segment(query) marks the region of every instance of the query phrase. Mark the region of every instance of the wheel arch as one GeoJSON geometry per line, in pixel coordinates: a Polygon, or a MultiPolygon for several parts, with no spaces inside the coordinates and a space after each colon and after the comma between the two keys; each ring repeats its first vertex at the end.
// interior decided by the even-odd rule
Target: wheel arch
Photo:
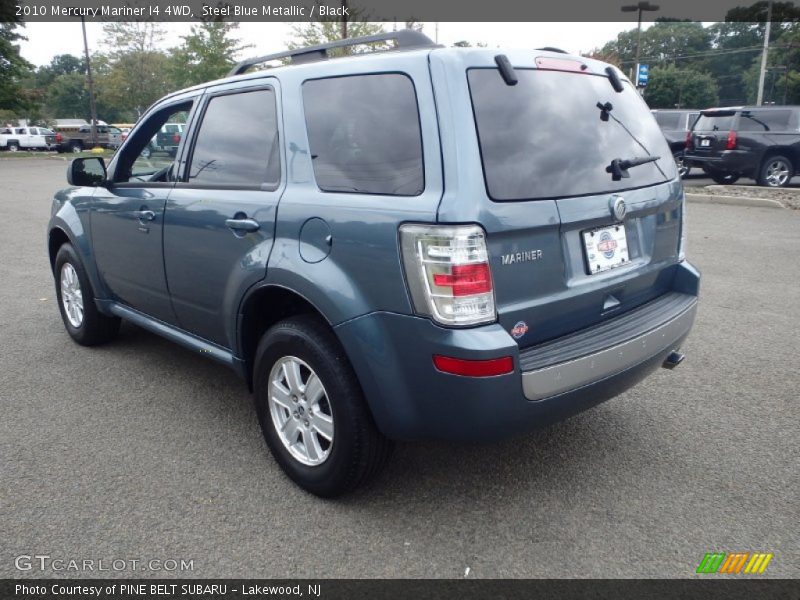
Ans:
{"type": "Polygon", "coordinates": [[[244,364],[244,376],[249,389],[252,390],[254,360],[259,341],[265,332],[276,323],[289,317],[304,314],[313,315],[326,324],[336,336],[333,324],[313,302],[293,289],[274,284],[265,284],[252,289],[242,301],[237,317],[237,346],[236,351],[244,364]]]}
{"type": "Polygon", "coordinates": [[[793,171],[797,172],[800,165],[800,152],[792,147],[790,146],[773,146],[766,149],[763,154],[759,163],[757,175],[759,174],[763,168],[766,161],[775,156],[784,156],[792,162],[793,171]]]}

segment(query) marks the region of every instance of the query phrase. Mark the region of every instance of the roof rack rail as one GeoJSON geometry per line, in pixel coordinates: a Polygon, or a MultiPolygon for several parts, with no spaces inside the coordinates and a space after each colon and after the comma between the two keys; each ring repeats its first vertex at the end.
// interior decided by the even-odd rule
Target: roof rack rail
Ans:
{"type": "Polygon", "coordinates": [[[567,54],[569,53],[564,50],[559,48],[548,46],[544,47],[535,49],[541,51],[548,51],[558,53],[567,54]]]}
{"type": "Polygon", "coordinates": [[[358,45],[388,41],[395,41],[396,46],[390,50],[431,47],[439,47],[433,41],[421,32],[411,29],[404,29],[396,31],[355,38],[349,38],[323,44],[315,45],[244,60],[233,67],[228,76],[233,76],[243,74],[252,66],[277,59],[290,58],[292,64],[298,64],[328,59],[328,50],[358,45]]]}

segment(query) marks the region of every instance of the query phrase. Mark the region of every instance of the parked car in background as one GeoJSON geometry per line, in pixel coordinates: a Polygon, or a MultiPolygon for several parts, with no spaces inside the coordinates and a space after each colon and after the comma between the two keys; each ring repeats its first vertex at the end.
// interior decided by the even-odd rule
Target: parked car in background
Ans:
{"type": "Polygon", "coordinates": [[[688,175],[693,165],[687,163],[684,159],[684,153],[687,135],[700,113],[700,110],[678,109],[653,109],[652,112],[668,143],[681,177],[688,175]]]}
{"type": "Polygon", "coordinates": [[[710,108],[702,111],[686,141],[685,160],[693,164],[698,164],[716,182],[722,184],[733,184],[741,177],[754,178],[759,185],[771,187],[785,187],[800,166],[800,106],[745,107],[710,108]]]}
{"type": "Polygon", "coordinates": [[[57,146],[58,152],[70,152],[77,153],[86,149],[90,149],[96,145],[100,147],[114,149],[120,146],[122,142],[121,137],[121,131],[115,127],[103,124],[96,125],[96,136],[97,144],[93,143],[91,128],[90,124],[79,125],[57,126],[53,128],[62,135],[62,140],[57,146]]]}
{"type": "MultiPolygon", "coordinates": [[[[256,410],[267,445],[288,476],[311,493],[332,497],[361,485],[384,467],[395,439],[492,440],[559,421],[624,392],[659,367],[675,368],[696,315],[700,273],[685,259],[684,191],[666,142],[638,91],[619,69],[596,60],[552,51],[443,48],[415,30],[405,30],[257,57],[236,66],[229,77],[170,94],[148,109],[109,164],[97,157],[75,159],[68,172],[69,188],[54,195],[47,235],[58,306],[67,333],[79,344],[94,345],[113,340],[123,318],[233,368],[255,392],[256,410]],[[396,49],[326,60],[330,49],[392,41],[396,49]],[[283,58],[285,66],[248,73],[250,67],[283,58]],[[153,140],[173,156],[150,157],[153,140]]],[[[87,353],[85,379],[98,376],[87,353]]],[[[191,390],[187,388],[185,411],[191,411],[191,390]]]]}
{"type": "Polygon", "coordinates": [[[15,152],[19,150],[50,150],[55,148],[57,144],[57,137],[55,133],[49,129],[38,127],[4,127],[0,128],[0,150],[7,150],[11,152],[15,152]]]}

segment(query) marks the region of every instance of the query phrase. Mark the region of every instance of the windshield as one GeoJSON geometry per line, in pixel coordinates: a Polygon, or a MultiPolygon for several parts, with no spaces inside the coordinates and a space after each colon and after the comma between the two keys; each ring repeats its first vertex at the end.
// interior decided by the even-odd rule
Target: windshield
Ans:
{"type": "Polygon", "coordinates": [[[693,129],[696,131],[727,131],[732,130],[735,113],[712,113],[710,114],[701,114],[693,129]]]}
{"type": "Polygon", "coordinates": [[[467,71],[488,194],[493,200],[528,200],[607,193],[661,183],[677,176],[671,153],[658,126],[646,105],[633,88],[627,85],[622,93],[615,92],[607,76],[536,69],[516,69],[518,85],[507,86],[498,69],[476,69],[467,71]],[[660,156],[659,161],[642,164],[629,170],[629,176],[615,181],[606,169],[614,159],[628,160],[652,155],[660,156]],[[612,106],[607,112],[599,108],[597,104],[612,106]]]}

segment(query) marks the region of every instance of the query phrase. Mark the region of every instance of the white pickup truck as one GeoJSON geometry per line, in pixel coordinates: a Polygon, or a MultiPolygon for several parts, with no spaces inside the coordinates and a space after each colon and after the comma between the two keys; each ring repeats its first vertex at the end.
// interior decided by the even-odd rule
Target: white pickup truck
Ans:
{"type": "Polygon", "coordinates": [[[57,134],[49,129],[38,127],[0,127],[0,150],[7,150],[11,152],[15,152],[22,149],[34,149],[47,150],[55,148],[57,144],[57,134]]]}

